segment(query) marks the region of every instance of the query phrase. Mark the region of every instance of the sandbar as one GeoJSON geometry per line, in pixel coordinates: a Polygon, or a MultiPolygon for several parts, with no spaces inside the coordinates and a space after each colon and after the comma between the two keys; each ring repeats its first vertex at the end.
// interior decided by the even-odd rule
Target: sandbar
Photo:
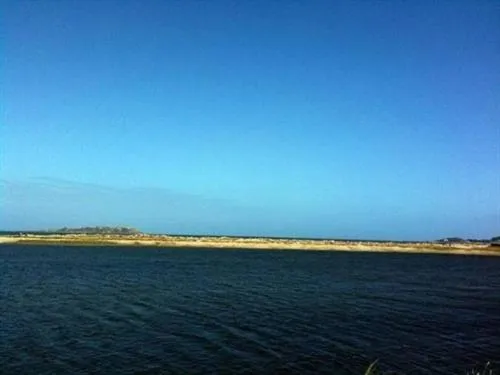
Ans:
{"type": "Polygon", "coordinates": [[[144,247],[189,248],[246,249],[332,251],[375,252],[426,253],[472,255],[493,255],[500,256],[500,246],[496,246],[486,243],[453,243],[447,244],[431,242],[362,241],[348,240],[331,240],[321,239],[315,240],[309,239],[236,237],[192,236],[180,236],[145,234],[131,235],[75,234],[57,234],[45,235],[26,234],[22,235],[0,235],[0,244],[39,245],[74,245],[97,246],[140,246],[144,247]]]}

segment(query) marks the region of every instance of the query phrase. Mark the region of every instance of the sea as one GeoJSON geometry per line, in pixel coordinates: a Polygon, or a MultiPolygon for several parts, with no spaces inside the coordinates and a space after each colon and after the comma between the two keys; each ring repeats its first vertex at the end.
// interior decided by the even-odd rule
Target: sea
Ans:
{"type": "Polygon", "coordinates": [[[497,369],[500,362],[500,257],[423,254],[301,251],[126,247],[0,245],[0,374],[362,374],[374,360],[380,374],[465,374],[490,362],[490,368],[497,369]]]}

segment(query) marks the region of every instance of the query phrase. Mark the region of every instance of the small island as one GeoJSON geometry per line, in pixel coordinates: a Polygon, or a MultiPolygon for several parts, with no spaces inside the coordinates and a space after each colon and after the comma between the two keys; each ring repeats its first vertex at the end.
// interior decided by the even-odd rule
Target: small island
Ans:
{"type": "Polygon", "coordinates": [[[211,249],[209,248],[288,250],[337,251],[386,252],[427,253],[481,255],[500,255],[500,237],[494,237],[488,240],[463,239],[452,237],[434,241],[420,242],[352,240],[330,239],[309,239],[287,238],[217,236],[168,235],[164,234],[148,234],[131,227],[120,227],[98,226],[96,227],[64,228],[48,231],[20,232],[8,232],[0,233],[0,244],[51,245],[119,246],[134,246],[176,248],[189,247],[211,249]]]}

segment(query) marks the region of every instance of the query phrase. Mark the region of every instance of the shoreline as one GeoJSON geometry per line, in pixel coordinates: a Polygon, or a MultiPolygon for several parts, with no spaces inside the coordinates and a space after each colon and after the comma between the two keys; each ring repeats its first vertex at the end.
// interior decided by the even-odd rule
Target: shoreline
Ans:
{"type": "Polygon", "coordinates": [[[492,246],[488,244],[444,244],[429,242],[387,242],[320,240],[261,238],[214,237],[206,237],[155,235],[110,235],[76,234],[40,235],[27,234],[29,235],[6,235],[0,236],[0,244],[21,245],[55,245],[90,246],[123,246],[168,248],[243,249],[274,250],[332,251],[340,251],[388,253],[392,252],[403,253],[416,253],[500,256],[500,246],[492,246]]]}

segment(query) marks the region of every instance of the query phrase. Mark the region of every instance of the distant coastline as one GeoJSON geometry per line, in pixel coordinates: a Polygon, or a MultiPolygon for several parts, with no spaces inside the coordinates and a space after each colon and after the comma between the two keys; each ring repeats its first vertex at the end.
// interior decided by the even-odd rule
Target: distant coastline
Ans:
{"type": "Polygon", "coordinates": [[[101,227],[105,229],[101,232],[95,229],[88,231],[66,229],[62,231],[19,233],[10,232],[0,235],[0,244],[39,245],[74,245],[97,246],[131,246],[177,248],[185,248],[189,247],[198,248],[284,250],[337,251],[425,253],[473,255],[495,255],[500,256],[500,247],[496,242],[482,241],[456,241],[441,240],[433,242],[366,241],[348,240],[308,239],[252,237],[204,236],[192,236],[145,234],[131,228],[117,228],[101,227]]]}

